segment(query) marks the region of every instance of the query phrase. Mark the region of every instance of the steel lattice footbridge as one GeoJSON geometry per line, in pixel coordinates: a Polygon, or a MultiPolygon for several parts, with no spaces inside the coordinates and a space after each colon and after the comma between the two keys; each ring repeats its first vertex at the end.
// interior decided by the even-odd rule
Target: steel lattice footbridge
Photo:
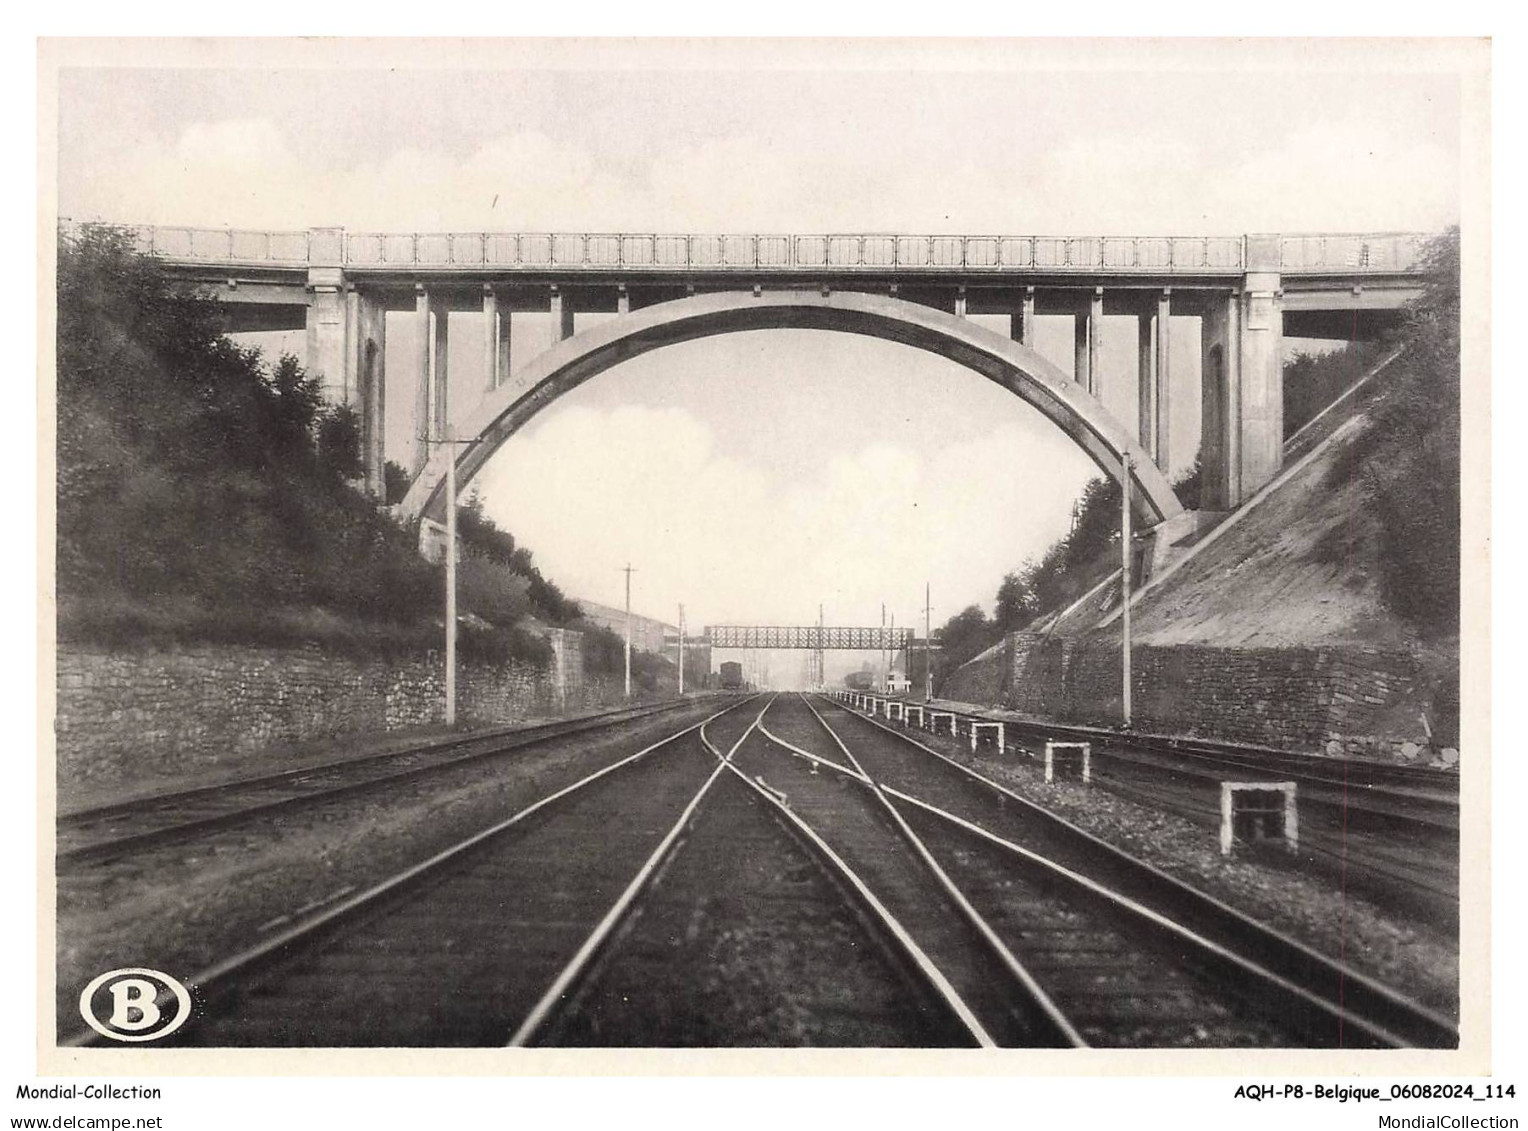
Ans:
{"type": "Polygon", "coordinates": [[[723,625],[706,627],[704,637],[707,644],[714,648],[758,649],[857,650],[902,650],[910,647],[913,641],[913,631],[907,628],[821,626],[751,626],[723,625]]]}

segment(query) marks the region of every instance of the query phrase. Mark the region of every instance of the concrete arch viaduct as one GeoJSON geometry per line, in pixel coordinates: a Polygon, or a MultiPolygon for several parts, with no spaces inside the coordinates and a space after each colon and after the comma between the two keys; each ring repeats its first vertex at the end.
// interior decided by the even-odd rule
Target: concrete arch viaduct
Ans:
{"type": "MultiPolygon", "coordinates": [[[[412,358],[415,418],[440,436],[451,401],[464,396],[473,407],[456,453],[461,478],[469,478],[516,429],[563,393],[621,361],[675,342],[749,329],[812,328],[866,334],[935,352],[995,380],[1046,414],[1116,480],[1127,455],[1132,461],[1138,516],[1145,527],[1173,518],[1183,510],[1166,480],[1171,355],[1167,319],[1200,319],[1202,506],[1231,510],[1279,471],[1282,455],[1282,336],[1363,337],[1393,320],[1422,286],[1419,255],[1425,236],[1403,233],[1206,238],[833,235],[828,236],[475,233],[356,233],[334,228],[281,232],[161,227],[134,228],[140,248],[159,254],[171,274],[220,297],[233,330],[306,329],[308,369],[320,375],[327,400],[355,406],[362,420],[366,488],[382,494],[386,313],[410,311],[420,329],[412,358]],[[475,390],[452,387],[446,362],[451,312],[480,313],[486,378],[475,390]],[[1135,373],[1107,373],[1100,364],[1102,321],[1105,315],[1133,315],[1138,329],[1135,373]],[[1032,349],[1037,315],[1068,315],[1075,321],[1072,375],[1032,349]],[[551,314],[548,347],[511,374],[510,348],[515,313],[551,314]],[[1120,421],[1100,403],[1103,385],[1119,379],[1138,383],[1138,420],[1120,421]],[[1007,336],[967,320],[977,314],[1009,316],[1007,336]],[[575,333],[575,313],[617,314],[575,333]]],[[[403,507],[412,516],[438,517],[446,450],[430,452],[422,437],[411,457],[417,476],[403,507]]]]}

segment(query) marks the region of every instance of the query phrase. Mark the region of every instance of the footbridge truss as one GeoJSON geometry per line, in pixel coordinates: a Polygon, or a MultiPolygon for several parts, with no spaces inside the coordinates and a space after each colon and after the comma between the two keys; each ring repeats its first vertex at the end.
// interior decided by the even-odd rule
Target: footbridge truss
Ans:
{"type": "Polygon", "coordinates": [[[913,639],[912,630],[905,628],[806,626],[748,626],[725,625],[706,627],[705,638],[712,648],[838,650],[902,650],[910,647],[913,639]]]}

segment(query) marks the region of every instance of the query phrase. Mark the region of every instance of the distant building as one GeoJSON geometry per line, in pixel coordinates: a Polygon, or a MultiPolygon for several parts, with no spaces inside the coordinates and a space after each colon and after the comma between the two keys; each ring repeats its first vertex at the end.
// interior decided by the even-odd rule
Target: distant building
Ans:
{"type": "MultiPolygon", "coordinates": [[[[677,627],[655,619],[639,615],[634,612],[631,617],[633,649],[667,655],[677,650],[678,631],[677,627]]],[[[624,637],[626,621],[626,611],[581,598],[574,598],[583,618],[593,624],[606,628],[624,637]]]]}

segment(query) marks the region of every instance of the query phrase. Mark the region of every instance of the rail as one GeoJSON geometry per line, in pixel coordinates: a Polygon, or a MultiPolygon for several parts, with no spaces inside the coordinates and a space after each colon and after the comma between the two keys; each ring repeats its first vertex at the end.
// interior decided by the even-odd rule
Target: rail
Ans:
{"type": "MultiPolygon", "coordinates": [[[[286,267],[333,266],[367,270],[394,269],[656,273],[691,272],[899,272],[972,274],[1008,272],[1193,274],[1243,272],[1248,264],[1247,236],[1035,236],[850,234],[680,234],[592,232],[351,232],[344,229],[269,230],[114,224],[133,233],[139,249],[177,263],[286,267]]],[[[1275,235],[1280,268],[1291,272],[1380,273],[1416,270],[1427,234],[1385,233],[1275,235]]],[[[78,234],[88,224],[66,218],[59,223],[64,235],[78,234]]]]}

